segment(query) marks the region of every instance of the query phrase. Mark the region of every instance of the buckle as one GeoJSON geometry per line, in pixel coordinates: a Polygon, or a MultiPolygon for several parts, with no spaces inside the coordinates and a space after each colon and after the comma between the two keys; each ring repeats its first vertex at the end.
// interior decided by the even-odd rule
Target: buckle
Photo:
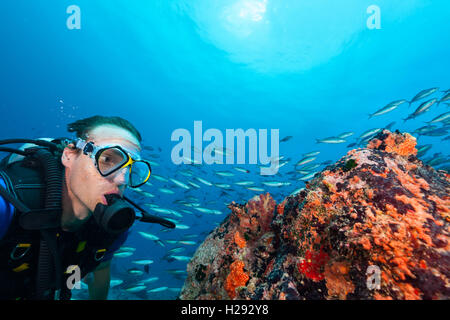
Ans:
{"type": "Polygon", "coordinates": [[[101,249],[97,250],[94,257],[95,261],[99,261],[105,256],[106,250],[107,249],[101,249]]]}
{"type": "Polygon", "coordinates": [[[31,244],[29,243],[20,243],[16,245],[16,246],[12,251],[10,255],[10,258],[13,260],[18,260],[25,256],[27,254],[31,247],[31,244]]]}

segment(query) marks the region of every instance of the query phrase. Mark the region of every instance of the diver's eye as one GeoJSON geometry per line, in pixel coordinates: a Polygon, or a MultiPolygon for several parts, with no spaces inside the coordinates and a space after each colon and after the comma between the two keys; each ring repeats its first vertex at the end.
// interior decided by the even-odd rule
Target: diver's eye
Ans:
{"type": "Polygon", "coordinates": [[[100,161],[105,164],[108,164],[112,159],[108,156],[104,155],[106,156],[101,155],[103,156],[100,156],[99,161],[100,161]]]}
{"type": "Polygon", "coordinates": [[[119,167],[126,162],[127,158],[126,157],[120,150],[113,148],[109,149],[105,149],[98,157],[98,166],[102,174],[108,174],[108,173],[113,171],[119,167]]]}

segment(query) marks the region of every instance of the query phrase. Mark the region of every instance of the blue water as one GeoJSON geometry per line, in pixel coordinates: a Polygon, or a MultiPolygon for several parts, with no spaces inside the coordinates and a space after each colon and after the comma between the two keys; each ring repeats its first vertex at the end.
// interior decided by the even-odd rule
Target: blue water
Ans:
{"type": "MultiPolygon", "coordinates": [[[[197,175],[213,182],[232,183],[241,180],[253,180],[280,201],[288,194],[304,185],[296,175],[285,175],[306,152],[321,150],[317,162],[336,161],[348,151],[347,145],[367,129],[382,127],[395,120],[394,129],[412,132],[439,114],[450,111],[446,104],[434,105],[429,112],[405,123],[401,121],[423,101],[415,103],[410,107],[406,104],[391,112],[369,120],[367,116],[393,100],[410,99],[421,90],[436,87],[449,90],[450,46],[448,42],[450,3],[444,0],[411,0],[407,1],[371,0],[318,0],[314,1],[292,0],[164,0],[154,1],[94,0],[48,1],[3,0],[0,5],[0,110],[2,115],[1,138],[67,136],[66,125],[75,120],[97,114],[122,116],[132,122],[142,134],[144,146],[153,146],[160,166],[153,166],[153,173],[187,182],[177,170],[191,168],[197,175]],[[251,174],[238,173],[231,165],[193,167],[185,165],[181,168],[171,164],[170,152],[175,143],[169,139],[174,129],[185,128],[192,132],[195,119],[203,121],[203,129],[216,128],[225,133],[225,129],[280,129],[280,137],[293,136],[291,140],[280,144],[280,155],[292,160],[274,177],[260,177],[257,165],[246,165],[251,174]],[[68,30],[66,8],[74,3],[81,9],[81,30],[68,30]],[[316,139],[337,135],[346,131],[356,132],[347,142],[338,145],[316,144],[316,139]],[[371,15],[366,9],[375,3],[380,9],[381,29],[368,29],[366,22],[371,15]],[[292,185],[279,188],[262,186],[259,181],[289,181],[292,185]],[[214,174],[214,170],[228,170],[236,174],[227,179],[214,174]]],[[[125,271],[133,266],[130,260],[142,258],[155,260],[145,277],[159,276],[158,282],[149,284],[148,289],[161,286],[180,288],[184,282],[167,273],[166,269],[185,269],[186,262],[159,260],[172,245],[160,246],[139,236],[138,230],[160,235],[160,239],[183,239],[185,234],[199,234],[194,240],[200,242],[229,212],[224,203],[233,200],[244,202],[257,193],[235,185],[229,196],[220,197],[222,189],[203,185],[185,194],[183,189],[151,179],[151,185],[142,188],[157,196],[149,201],[165,208],[184,208],[172,202],[188,195],[199,198],[203,206],[224,211],[222,215],[205,215],[185,207],[198,215],[185,215],[180,221],[191,229],[162,232],[160,226],[135,224],[126,245],[137,248],[135,254],[128,258],[115,259],[112,278],[126,279],[124,285],[111,290],[110,297],[124,299],[173,299],[177,293],[168,291],[148,295],[125,293],[123,289],[138,281],[125,271]],[[163,195],[156,190],[163,186],[174,187],[175,195],[163,195]]],[[[448,157],[449,140],[420,136],[417,144],[434,144],[425,157],[441,152],[448,157]]],[[[185,246],[187,250],[179,255],[192,255],[197,246],[185,246]]],[[[431,97],[441,97],[444,93],[438,92],[431,97]]],[[[135,196],[144,203],[150,200],[135,196]]]]}

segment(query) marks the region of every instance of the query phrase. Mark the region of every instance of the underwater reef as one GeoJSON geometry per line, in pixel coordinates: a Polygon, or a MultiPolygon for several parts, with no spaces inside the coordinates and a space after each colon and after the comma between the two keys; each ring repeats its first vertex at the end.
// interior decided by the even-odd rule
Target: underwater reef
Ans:
{"type": "Polygon", "coordinates": [[[445,171],[437,171],[416,158],[416,139],[409,134],[385,130],[369,141],[366,148],[351,150],[336,163],[327,167],[310,180],[304,189],[277,204],[268,193],[257,196],[244,205],[233,203],[229,205],[231,212],[220,225],[210,233],[198,249],[187,267],[188,275],[179,299],[409,299],[450,299],[449,277],[450,273],[449,241],[450,223],[450,175],[445,171]]]}

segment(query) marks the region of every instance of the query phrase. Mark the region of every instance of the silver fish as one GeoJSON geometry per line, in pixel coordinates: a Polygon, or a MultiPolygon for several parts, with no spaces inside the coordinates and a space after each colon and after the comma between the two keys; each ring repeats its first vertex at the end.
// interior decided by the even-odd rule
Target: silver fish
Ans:
{"type": "Polygon", "coordinates": [[[265,190],[261,188],[255,187],[247,187],[247,189],[252,191],[259,192],[264,192],[265,190]]]}
{"type": "Polygon", "coordinates": [[[443,97],[442,96],[438,102],[438,105],[443,102],[450,101],[450,92],[446,93],[443,97]]]}
{"type": "Polygon", "coordinates": [[[113,254],[114,257],[119,258],[125,258],[130,256],[133,255],[133,252],[126,251],[124,252],[117,252],[113,254]]]}
{"type": "Polygon", "coordinates": [[[200,188],[200,186],[191,181],[188,181],[189,184],[196,188],[200,188]]]}
{"type": "Polygon", "coordinates": [[[382,115],[394,110],[395,109],[400,105],[403,103],[408,102],[405,100],[398,100],[390,103],[384,107],[371,114],[369,114],[369,119],[375,116],[377,116],[382,115]]]}
{"type": "Polygon", "coordinates": [[[299,188],[295,190],[289,195],[292,196],[300,192],[306,188],[299,188]]]}
{"type": "Polygon", "coordinates": [[[160,166],[160,164],[158,162],[150,160],[147,160],[150,164],[152,167],[160,166]]]}
{"type": "MultiPolygon", "coordinates": [[[[178,221],[177,220],[165,217],[165,219],[170,221],[174,223],[176,225],[180,222],[178,221]]],[[[163,231],[167,232],[168,231],[171,229],[164,229],[163,231]]]]}
{"type": "Polygon", "coordinates": [[[243,186],[250,185],[251,185],[255,183],[252,181],[239,181],[234,183],[237,185],[243,186]]]}
{"type": "Polygon", "coordinates": [[[180,174],[187,177],[192,177],[194,173],[190,170],[182,170],[178,172],[180,173],[180,174]]]}
{"type": "Polygon", "coordinates": [[[164,286],[165,287],[160,287],[148,290],[146,291],[149,293],[153,293],[160,292],[164,291],[168,289],[168,287],[164,286]]]}
{"type": "Polygon", "coordinates": [[[165,178],[161,176],[156,174],[152,174],[151,177],[156,179],[157,180],[164,182],[168,182],[168,179],[165,178]]]}
{"type": "Polygon", "coordinates": [[[187,238],[185,239],[190,238],[194,238],[198,237],[198,234],[187,234],[183,236],[185,237],[183,238],[187,238]]]}
{"type": "Polygon", "coordinates": [[[300,160],[296,163],[296,166],[301,166],[305,164],[309,163],[317,159],[316,157],[312,156],[308,157],[305,157],[300,160]]]}
{"type": "Polygon", "coordinates": [[[137,192],[142,195],[146,197],[151,198],[155,197],[154,195],[150,193],[139,188],[134,188],[136,189],[132,189],[132,190],[137,192]]]}
{"type": "Polygon", "coordinates": [[[431,131],[437,128],[437,126],[433,125],[426,125],[428,126],[424,126],[417,129],[412,132],[418,134],[420,135],[427,132],[431,131]]]}
{"type": "Polygon", "coordinates": [[[231,185],[229,184],[217,183],[213,184],[217,187],[225,189],[230,189],[231,187],[231,185]]]}
{"type": "Polygon", "coordinates": [[[183,157],[184,163],[188,164],[192,164],[196,165],[201,164],[201,162],[197,160],[186,157],[183,157]]]}
{"type": "Polygon", "coordinates": [[[409,105],[413,104],[412,103],[422,99],[429,96],[434,93],[439,89],[437,86],[436,88],[432,88],[423,90],[421,91],[412,98],[410,102],[409,100],[409,105]]]}
{"type": "Polygon", "coordinates": [[[156,243],[162,247],[165,247],[164,243],[160,240],[156,240],[155,243],[156,243]]]}
{"type": "Polygon", "coordinates": [[[320,139],[316,139],[316,143],[320,143],[337,144],[346,142],[346,140],[336,137],[327,137],[329,138],[320,139]]]}
{"type": "Polygon", "coordinates": [[[195,209],[203,213],[208,214],[215,214],[219,215],[223,213],[222,212],[218,210],[211,209],[200,207],[195,207],[195,209]]]}
{"type": "Polygon", "coordinates": [[[212,186],[212,183],[206,180],[199,177],[195,177],[195,179],[196,179],[200,182],[206,185],[211,186],[212,186]]]}
{"type": "Polygon", "coordinates": [[[190,187],[184,183],[180,181],[173,178],[169,178],[169,180],[173,182],[175,184],[180,187],[188,190],[192,188],[190,187]]]}
{"type": "Polygon", "coordinates": [[[442,128],[439,128],[432,130],[425,133],[423,133],[421,134],[425,136],[438,137],[443,136],[448,134],[448,133],[447,129],[442,128]]]}
{"type": "Polygon", "coordinates": [[[445,112],[447,113],[444,113],[436,117],[432,120],[427,122],[428,123],[432,123],[441,122],[445,121],[445,120],[450,118],[450,112],[445,112]]]}
{"type": "Polygon", "coordinates": [[[175,192],[169,189],[165,188],[158,188],[159,191],[166,194],[174,194],[175,192]]]}
{"type": "Polygon", "coordinates": [[[311,164],[306,165],[301,168],[301,170],[312,170],[316,169],[322,165],[320,164],[315,164],[311,163],[311,164]]]}
{"type": "Polygon", "coordinates": [[[132,293],[134,293],[142,291],[146,289],[146,286],[138,285],[139,286],[135,286],[125,289],[125,291],[132,293]]]}
{"type": "Polygon", "coordinates": [[[426,152],[432,148],[432,144],[428,144],[421,146],[417,146],[417,156],[419,157],[423,156],[426,152]]]}
{"type": "Polygon", "coordinates": [[[168,272],[170,274],[184,274],[188,271],[180,269],[179,269],[169,269],[165,271],[168,272]]]}
{"type": "Polygon", "coordinates": [[[127,270],[127,273],[134,275],[142,275],[144,272],[141,270],[134,268],[130,268],[132,269],[127,270]]]}
{"type": "Polygon", "coordinates": [[[123,280],[119,279],[111,279],[110,282],[110,288],[112,288],[119,285],[123,283],[123,280]]]}
{"type": "Polygon", "coordinates": [[[442,156],[440,157],[436,157],[430,160],[427,164],[431,166],[437,166],[442,164],[447,163],[450,161],[450,159],[442,156]]]}
{"type": "Polygon", "coordinates": [[[287,186],[291,184],[290,182],[285,182],[273,181],[270,181],[266,182],[262,182],[262,184],[272,187],[274,187],[287,186]]]}
{"type": "Polygon", "coordinates": [[[171,254],[176,253],[177,253],[187,250],[183,247],[177,247],[172,249],[171,249],[167,251],[167,252],[171,254]]]}
{"type": "Polygon", "coordinates": [[[175,229],[186,230],[184,229],[188,229],[191,227],[183,224],[177,224],[175,228],[175,229]]]}
{"type": "Polygon", "coordinates": [[[145,232],[139,231],[138,233],[143,237],[149,240],[153,240],[155,241],[160,240],[158,239],[160,238],[155,235],[145,232]]]}
{"type": "Polygon", "coordinates": [[[279,141],[281,142],[285,142],[293,138],[292,136],[287,136],[283,138],[279,141]]]}
{"type": "Polygon", "coordinates": [[[305,181],[309,180],[315,176],[315,174],[319,173],[316,171],[317,172],[313,172],[309,174],[298,179],[298,180],[305,181]]]}
{"type": "Polygon", "coordinates": [[[145,279],[139,282],[139,283],[143,284],[156,281],[159,280],[159,277],[152,277],[145,279]]]}
{"type": "Polygon", "coordinates": [[[308,157],[312,157],[317,155],[320,154],[320,151],[313,151],[303,154],[303,157],[308,158],[308,157]]]}
{"type": "Polygon", "coordinates": [[[355,133],[353,132],[344,132],[337,136],[337,138],[345,139],[346,138],[353,135],[355,133]]]}
{"type": "Polygon", "coordinates": [[[146,265],[151,264],[155,261],[152,260],[144,259],[140,260],[136,260],[132,261],[132,263],[140,265],[146,265]]]}
{"type": "Polygon", "coordinates": [[[185,240],[181,240],[177,242],[180,244],[189,245],[195,245],[196,243],[195,241],[185,240]]]}
{"type": "Polygon", "coordinates": [[[226,171],[215,171],[215,174],[226,177],[230,177],[234,176],[234,174],[230,172],[226,171]]]}
{"type": "Polygon", "coordinates": [[[150,208],[158,208],[159,206],[160,205],[150,203],[146,203],[142,205],[145,206],[146,206],[150,208]]]}
{"type": "Polygon", "coordinates": [[[249,173],[249,170],[238,167],[235,167],[234,169],[240,172],[245,173],[249,173]]]}
{"type": "Polygon", "coordinates": [[[184,256],[173,255],[169,256],[169,257],[173,258],[178,261],[189,261],[193,258],[192,257],[184,256]]]}
{"type": "Polygon", "coordinates": [[[219,154],[220,155],[230,156],[233,155],[233,152],[230,150],[226,148],[217,147],[213,149],[215,153],[219,154]]]}
{"type": "Polygon", "coordinates": [[[370,137],[374,135],[382,130],[381,128],[372,128],[374,129],[370,129],[361,134],[359,137],[360,140],[364,140],[365,138],[370,137]]]}
{"type": "Polygon", "coordinates": [[[171,214],[174,212],[170,209],[162,208],[151,208],[149,209],[158,213],[167,214],[171,214]]]}
{"type": "Polygon", "coordinates": [[[424,102],[413,112],[415,113],[410,114],[407,118],[403,119],[405,123],[408,120],[413,119],[422,114],[428,111],[430,108],[437,100],[438,99],[434,98],[432,99],[424,102]]]}

